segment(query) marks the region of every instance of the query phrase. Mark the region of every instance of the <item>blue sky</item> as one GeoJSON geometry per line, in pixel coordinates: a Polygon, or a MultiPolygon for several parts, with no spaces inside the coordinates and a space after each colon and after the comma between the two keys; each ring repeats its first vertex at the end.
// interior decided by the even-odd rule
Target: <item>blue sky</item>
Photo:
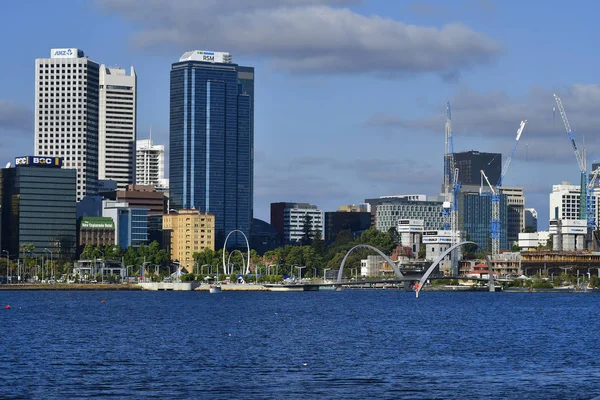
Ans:
{"type": "Polygon", "coordinates": [[[588,163],[600,158],[596,129],[600,126],[597,41],[597,17],[600,5],[592,1],[502,1],[484,0],[444,1],[325,0],[241,0],[171,1],[100,0],[47,2],[7,2],[2,5],[0,84],[0,163],[33,152],[34,59],[47,56],[52,47],[78,47],[96,62],[125,67],[134,65],[138,74],[138,138],[146,138],[151,124],[155,141],[168,145],[169,69],[185,50],[198,49],[232,52],[235,63],[256,66],[255,111],[255,216],[268,221],[270,201],[309,201],[327,211],[374,196],[413,193],[438,194],[442,180],[445,102],[452,103],[455,150],[501,152],[504,156],[510,151],[520,120],[530,120],[503,184],[525,187],[526,206],[538,209],[541,229],[547,226],[550,186],[565,180],[578,181],[578,166],[559,117],[552,114],[553,92],[561,95],[579,146],[587,145],[588,163]]]}

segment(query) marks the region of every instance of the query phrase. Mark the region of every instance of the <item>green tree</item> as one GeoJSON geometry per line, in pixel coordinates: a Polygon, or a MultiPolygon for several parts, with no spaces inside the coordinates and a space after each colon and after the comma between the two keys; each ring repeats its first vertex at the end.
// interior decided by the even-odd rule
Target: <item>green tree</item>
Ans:
{"type": "Polygon", "coordinates": [[[124,257],[124,264],[127,265],[135,265],[133,266],[139,265],[138,260],[137,253],[134,247],[133,246],[129,246],[126,251],[123,257],[124,257]]]}
{"type": "Polygon", "coordinates": [[[537,230],[533,227],[531,226],[527,226],[523,229],[523,233],[535,233],[536,231],[537,230]]]}
{"type": "Polygon", "coordinates": [[[304,262],[304,255],[303,248],[301,247],[294,246],[289,252],[286,257],[285,262],[286,264],[291,265],[295,265],[302,266],[304,262]]]}
{"type": "Polygon", "coordinates": [[[353,242],[353,236],[350,230],[343,230],[338,233],[338,234],[334,243],[334,246],[340,246],[348,244],[353,242]]]}
{"type": "Polygon", "coordinates": [[[372,227],[363,232],[357,241],[362,244],[367,244],[373,246],[377,248],[386,254],[390,254],[393,249],[395,245],[392,241],[388,232],[382,232],[372,227]]]}
{"type": "Polygon", "coordinates": [[[514,252],[519,252],[520,250],[520,248],[518,244],[514,244],[511,248],[511,251],[514,252]]]}
{"type": "Polygon", "coordinates": [[[303,232],[301,239],[301,245],[306,246],[304,245],[308,245],[311,243],[313,238],[312,233],[313,232],[312,225],[313,218],[310,214],[305,214],[304,216],[302,232],[303,232]]]}
{"type": "Polygon", "coordinates": [[[80,259],[85,260],[93,259],[93,253],[95,248],[96,247],[90,244],[87,244],[82,252],[80,256],[80,259]]]}
{"type": "Polygon", "coordinates": [[[313,233],[313,239],[311,245],[313,249],[317,254],[322,255],[325,251],[325,243],[322,237],[321,231],[317,230],[316,229],[313,233]]]}
{"type": "Polygon", "coordinates": [[[397,246],[401,245],[401,239],[400,235],[397,230],[396,227],[393,226],[389,228],[388,232],[390,239],[395,246],[397,246]]]}

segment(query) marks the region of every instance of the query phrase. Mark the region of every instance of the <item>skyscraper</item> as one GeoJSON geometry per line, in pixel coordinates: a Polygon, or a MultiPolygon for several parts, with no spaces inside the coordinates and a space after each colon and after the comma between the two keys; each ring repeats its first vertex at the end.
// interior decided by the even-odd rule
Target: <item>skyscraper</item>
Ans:
{"type": "MultiPolygon", "coordinates": [[[[454,153],[455,166],[459,171],[459,181],[464,185],[480,185],[481,181],[481,169],[485,172],[491,184],[495,186],[497,184],[500,177],[502,165],[502,155],[498,153],[487,153],[475,151],[469,151],[467,152],[454,153]]],[[[484,186],[486,185],[484,181],[484,186]]]]}
{"type": "Polygon", "coordinates": [[[96,195],[98,175],[99,75],[99,64],[86,58],[83,51],[75,48],[52,49],[50,58],[37,58],[35,65],[35,155],[46,156],[58,156],[64,158],[64,167],[77,169],[77,200],[81,200],[86,195],[96,195]]]}
{"type": "Polygon", "coordinates": [[[159,145],[153,144],[152,139],[146,139],[142,140],[137,140],[136,149],[136,185],[150,185],[160,189],[164,188],[168,186],[164,177],[164,145],[159,145]]]}
{"type": "Polygon", "coordinates": [[[108,68],[101,64],[99,74],[99,167],[98,174],[100,179],[110,179],[116,181],[118,189],[125,189],[127,185],[133,184],[135,179],[135,157],[136,151],[135,147],[136,133],[136,105],[137,79],[135,71],[131,66],[129,77],[123,68],[108,68]]]}
{"type": "MultiPolygon", "coordinates": [[[[177,209],[195,209],[215,215],[216,246],[220,246],[231,231],[237,229],[249,236],[252,217],[253,179],[253,101],[254,75],[252,67],[241,67],[233,63],[229,53],[202,51],[188,51],[172,66],[170,78],[170,207],[177,209]]],[[[228,241],[228,247],[245,247],[245,239],[236,233],[228,241]]]]}

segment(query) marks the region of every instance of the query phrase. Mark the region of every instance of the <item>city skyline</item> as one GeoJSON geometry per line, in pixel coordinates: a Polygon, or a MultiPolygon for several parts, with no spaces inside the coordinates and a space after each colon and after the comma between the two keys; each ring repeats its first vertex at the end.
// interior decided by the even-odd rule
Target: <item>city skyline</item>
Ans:
{"type": "Polygon", "coordinates": [[[28,33],[0,45],[12,62],[4,64],[0,76],[0,130],[5,136],[0,157],[6,163],[18,155],[31,153],[34,127],[34,58],[46,55],[49,48],[81,47],[92,60],[112,65],[135,66],[138,77],[138,139],[143,139],[152,124],[156,143],[168,144],[168,73],[170,64],[185,51],[200,48],[232,52],[237,63],[255,66],[257,76],[255,126],[255,217],[268,220],[269,203],[281,201],[308,202],[333,211],[341,204],[356,203],[375,196],[413,193],[438,194],[443,175],[444,101],[452,103],[455,151],[508,152],[520,119],[530,120],[505,181],[505,185],[525,187],[526,207],[538,209],[540,229],[546,229],[552,185],[567,180],[578,184],[577,165],[559,115],[553,112],[552,92],[561,95],[580,147],[586,142],[590,165],[598,151],[594,103],[600,99],[600,88],[594,83],[597,56],[585,51],[593,45],[593,2],[583,2],[591,11],[584,14],[553,1],[543,8],[517,2],[463,1],[450,6],[440,2],[413,1],[394,6],[382,1],[352,1],[260,2],[260,6],[243,2],[220,2],[221,6],[154,1],[141,12],[134,1],[73,3],[60,7],[39,3],[33,16],[27,4],[10,4],[1,33],[9,38],[27,22],[28,33]],[[549,28],[532,30],[530,20],[544,20],[549,28]],[[74,26],[49,23],[60,18],[78,21],[74,26]],[[205,18],[197,24],[188,23],[201,13],[205,18]],[[210,30],[210,19],[222,21],[210,30]],[[569,25],[570,30],[549,29],[569,25]],[[238,33],[242,26],[248,34],[238,33]]]}

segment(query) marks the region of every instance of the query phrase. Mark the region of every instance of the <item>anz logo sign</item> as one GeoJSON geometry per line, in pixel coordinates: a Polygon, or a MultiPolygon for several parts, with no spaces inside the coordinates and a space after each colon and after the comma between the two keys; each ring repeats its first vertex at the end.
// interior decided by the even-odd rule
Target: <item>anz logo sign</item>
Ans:
{"type": "Polygon", "coordinates": [[[69,48],[65,48],[63,49],[52,49],[51,56],[53,58],[59,58],[63,57],[70,58],[77,57],[78,50],[77,49],[69,48]]]}
{"type": "Polygon", "coordinates": [[[57,56],[71,56],[73,53],[71,49],[67,49],[69,50],[59,50],[55,51],[54,55],[57,56]]]}

